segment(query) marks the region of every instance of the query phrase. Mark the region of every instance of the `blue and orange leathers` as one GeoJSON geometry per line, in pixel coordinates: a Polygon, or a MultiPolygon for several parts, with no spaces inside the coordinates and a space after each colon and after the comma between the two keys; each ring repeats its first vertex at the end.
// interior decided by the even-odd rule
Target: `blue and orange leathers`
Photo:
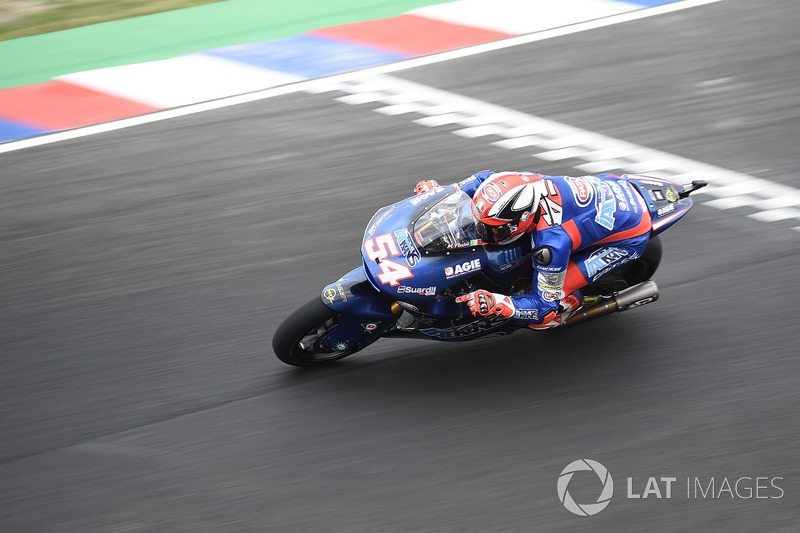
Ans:
{"type": "MultiPolygon", "coordinates": [[[[537,215],[538,221],[532,230],[534,265],[535,269],[532,293],[511,296],[516,309],[514,317],[538,325],[557,314],[560,301],[571,295],[579,296],[578,290],[625,263],[639,257],[647,245],[651,228],[651,217],[640,194],[626,178],[610,174],[577,177],[545,175],[525,172],[524,174],[541,182],[543,195],[537,215]]],[[[457,184],[465,193],[472,196],[484,181],[497,173],[483,170],[457,184]]]]}

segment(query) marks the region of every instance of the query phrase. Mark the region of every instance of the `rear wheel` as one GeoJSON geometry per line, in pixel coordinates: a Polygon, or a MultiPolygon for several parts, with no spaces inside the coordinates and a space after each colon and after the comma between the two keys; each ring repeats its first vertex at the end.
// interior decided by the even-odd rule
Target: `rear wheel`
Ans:
{"type": "Polygon", "coordinates": [[[629,287],[651,279],[659,266],[662,254],[662,248],[661,241],[659,236],[654,236],[649,240],[645,249],[641,257],[623,266],[623,270],[620,274],[628,283],[629,287]]]}
{"type": "Polygon", "coordinates": [[[603,296],[608,296],[625,289],[651,279],[659,266],[662,254],[662,248],[659,236],[655,236],[649,240],[645,249],[640,257],[625,264],[580,290],[583,295],[603,296]]]}
{"type": "Polygon", "coordinates": [[[282,361],[290,365],[303,367],[316,366],[333,362],[352,354],[357,350],[337,351],[324,346],[322,342],[327,334],[338,327],[338,313],[324,304],[320,298],[316,298],[303,305],[287,317],[276,330],[272,342],[273,349],[277,357],[282,361]]]}

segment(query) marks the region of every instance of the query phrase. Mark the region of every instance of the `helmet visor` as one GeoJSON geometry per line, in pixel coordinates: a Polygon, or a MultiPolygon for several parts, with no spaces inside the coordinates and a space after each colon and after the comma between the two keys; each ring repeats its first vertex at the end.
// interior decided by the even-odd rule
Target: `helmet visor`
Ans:
{"type": "Polygon", "coordinates": [[[498,226],[488,225],[484,223],[477,223],[477,232],[480,239],[486,244],[497,244],[509,239],[518,226],[509,223],[498,226]]]}

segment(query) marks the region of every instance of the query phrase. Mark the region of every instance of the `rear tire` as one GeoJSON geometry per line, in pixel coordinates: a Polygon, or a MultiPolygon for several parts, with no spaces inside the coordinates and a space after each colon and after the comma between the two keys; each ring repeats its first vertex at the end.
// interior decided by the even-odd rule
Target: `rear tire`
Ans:
{"type": "Polygon", "coordinates": [[[647,245],[640,258],[630,262],[628,265],[624,265],[620,276],[624,278],[628,283],[628,287],[639,284],[652,278],[659,266],[662,255],[662,248],[661,241],[659,236],[654,236],[648,241],[647,245]]]}
{"type": "Polygon", "coordinates": [[[596,296],[600,295],[607,296],[651,279],[659,266],[662,255],[662,246],[659,236],[654,236],[649,240],[645,249],[640,257],[623,265],[619,268],[610,272],[582,289],[584,296],[589,295],[596,296]]]}
{"type": "Polygon", "coordinates": [[[304,304],[285,319],[276,330],[272,341],[273,351],[280,360],[289,365],[301,367],[317,366],[333,362],[352,354],[357,350],[336,351],[322,347],[319,339],[338,326],[338,313],[324,304],[319,297],[304,304]]]}

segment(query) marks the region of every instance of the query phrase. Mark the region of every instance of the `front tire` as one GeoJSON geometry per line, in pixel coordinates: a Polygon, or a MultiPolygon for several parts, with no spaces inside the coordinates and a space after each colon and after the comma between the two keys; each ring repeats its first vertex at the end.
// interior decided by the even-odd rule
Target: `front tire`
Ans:
{"type": "Polygon", "coordinates": [[[304,304],[285,319],[276,330],[272,341],[273,351],[280,360],[289,365],[301,367],[317,366],[333,362],[352,354],[358,350],[337,351],[323,347],[321,341],[325,335],[338,326],[338,313],[324,304],[319,297],[304,304]]]}

